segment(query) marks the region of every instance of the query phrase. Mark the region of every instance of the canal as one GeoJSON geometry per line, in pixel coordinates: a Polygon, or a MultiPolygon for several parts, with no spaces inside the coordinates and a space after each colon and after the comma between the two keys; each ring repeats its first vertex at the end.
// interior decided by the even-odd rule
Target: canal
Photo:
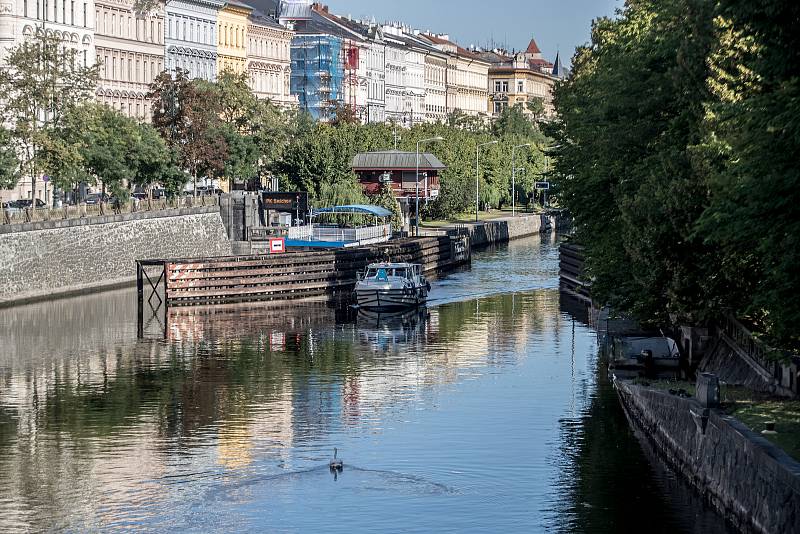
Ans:
{"type": "Polygon", "coordinates": [[[391,317],[360,314],[316,302],[278,308],[260,305],[172,309],[147,320],[138,334],[134,289],[0,310],[0,532],[61,529],[71,531],[126,529],[216,531],[319,532],[726,532],[725,525],[633,435],[598,358],[595,331],[581,320],[579,307],[559,299],[556,242],[539,236],[475,254],[472,267],[434,282],[430,306],[423,312],[391,317]],[[326,465],[336,446],[345,466],[340,474],[331,473],[326,465]]]}

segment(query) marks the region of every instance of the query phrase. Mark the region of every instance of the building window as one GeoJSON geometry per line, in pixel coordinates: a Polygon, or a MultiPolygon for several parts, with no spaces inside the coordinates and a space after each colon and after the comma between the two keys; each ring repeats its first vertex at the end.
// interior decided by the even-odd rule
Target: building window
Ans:
{"type": "Polygon", "coordinates": [[[524,82],[520,80],[521,81],[517,81],[517,92],[519,93],[523,93],[524,91],[524,82]]]}
{"type": "Polygon", "coordinates": [[[507,93],[508,91],[508,81],[503,81],[501,84],[501,92],[507,93]]]}
{"type": "Polygon", "coordinates": [[[88,27],[88,23],[87,18],[88,20],[87,13],[87,3],[84,3],[83,6],[83,25],[84,27],[88,27]]]}
{"type": "Polygon", "coordinates": [[[24,0],[24,17],[28,17],[28,1],[26,0],[24,0]]]}
{"type": "Polygon", "coordinates": [[[75,26],[75,12],[74,14],[75,8],[75,4],[74,0],[71,3],[71,7],[70,11],[71,17],[70,16],[71,21],[71,25],[75,26]]]}

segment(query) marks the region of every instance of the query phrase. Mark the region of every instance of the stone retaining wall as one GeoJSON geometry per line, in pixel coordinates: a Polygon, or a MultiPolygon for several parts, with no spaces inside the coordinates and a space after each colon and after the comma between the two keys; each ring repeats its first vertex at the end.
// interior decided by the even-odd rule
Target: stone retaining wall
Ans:
{"type": "Polygon", "coordinates": [[[159,257],[192,257],[228,255],[232,252],[217,206],[207,207],[174,209],[158,211],[0,226],[0,306],[135,283],[135,259],[159,257]]]}
{"type": "Polygon", "coordinates": [[[550,231],[551,227],[550,217],[543,215],[532,215],[487,221],[470,226],[470,239],[472,247],[478,247],[491,245],[550,231]]]}
{"type": "Polygon", "coordinates": [[[617,379],[615,384],[626,413],[640,438],[648,439],[672,467],[679,472],[694,486],[733,524],[744,532],[795,534],[800,533],[800,464],[780,449],[733,418],[711,409],[705,417],[702,406],[694,399],[686,399],[617,379]]]}

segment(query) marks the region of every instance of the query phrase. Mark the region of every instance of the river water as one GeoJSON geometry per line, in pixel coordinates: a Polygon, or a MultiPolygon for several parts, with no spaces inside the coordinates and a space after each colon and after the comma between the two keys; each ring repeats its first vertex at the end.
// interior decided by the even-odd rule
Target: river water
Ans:
{"type": "Polygon", "coordinates": [[[326,532],[725,532],[725,525],[634,436],[598,359],[595,332],[581,320],[580,307],[559,299],[556,242],[535,237],[475,254],[472,267],[434,282],[428,310],[401,316],[378,317],[319,303],[169,309],[146,319],[138,333],[134,291],[127,290],[0,310],[0,531],[87,530],[326,532]],[[341,473],[331,473],[327,466],[336,446],[345,466],[341,473]]]}

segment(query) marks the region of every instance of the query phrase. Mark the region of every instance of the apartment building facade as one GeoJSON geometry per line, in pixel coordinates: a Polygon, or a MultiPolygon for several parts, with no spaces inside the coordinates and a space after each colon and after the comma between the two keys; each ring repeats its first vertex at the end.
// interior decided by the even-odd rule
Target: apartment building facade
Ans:
{"type": "Polygon", "coordinates": [[[147,98],[150,85],[164,69],[164,26],[165,18],[164,3],[159,3],[149,13],[141,14],[133,12],[133,0],[95,0],[95,16],[96,24],[95,35],[96,57],[100,65],[98,86],[96,92],[97,100],[130,117],[148,121],[151,116],[151,104],[147,98]]]}
{"type": "Polygon", "coordinates": [[[165,31],[165,70],[174,73],[179,69],[187,72],[188,78],[215,81],[217,73],[217,65],[218,13],[224,3],[217,0],[170,0],[165,7],[166,24],[165,31]]]}
{"type": "Polygon", "coordinates": [[[512,55],[505,50],[497,49],[480,53],[480,57],[491,64],[489,72],[490,112],[495,116],[499,115],[506,107],[520,105],[525,114],[532,115],[538,107],[529,105],[538,100],[543,105],[542,118],[548,118],[554,116],[553,91],[556,80],[563,75],[563,67],[557,58],[557,66],[555,74],[553,64],[544,59],[534,39],[530,40],[527,50],[512,55]]]}
{"type": "Polygon", "coordinates": [[[218,13],[217,24],[217,75],[227,70],[237,75],[247,71],[247,31],[249,19],[253,11],[250,6],[236,0],[231,0],[223,4],[218,13]]]}
{"type": "MultiPolygon", "coordinates": [[[[4,64],[8,50],[38,35],[47,35],[62,42],[64,45],[77,51],[77,59],[85,66],[94,65],[96,60],[95,49],[95,7],[94,0],[11,0],[0,4],[0,64],[4,64]]],[[[52,202],[53,190],[51,182],[43,175],[35,178],[35,194],[31,178],[22,179],[12,190],[3,191],[2,197],[4,201],[35,198],[47,204],[52,202]]]]}
{"type": "Polygon", "coordinates": [[[446,113],[450,114],[459,111],[472,116],[488,117],[488,92],[490,63],[472,52],[451,41],[448,35],[423,34],[422,37],[426,39],[435,47],[446,54],[447,58],[446,87],[446,113]]]}
{"type": "Polygon", "coordinates": [[[294,33],[282,26],[276,21],[256,11],[250,16],[247,31],[247,69],[250,88],[258,98],[267,99],[282,107],[291,107],[297,105],[297,98],[291,94],[290,88],[291,70],[291,40],[294,33]]]}

